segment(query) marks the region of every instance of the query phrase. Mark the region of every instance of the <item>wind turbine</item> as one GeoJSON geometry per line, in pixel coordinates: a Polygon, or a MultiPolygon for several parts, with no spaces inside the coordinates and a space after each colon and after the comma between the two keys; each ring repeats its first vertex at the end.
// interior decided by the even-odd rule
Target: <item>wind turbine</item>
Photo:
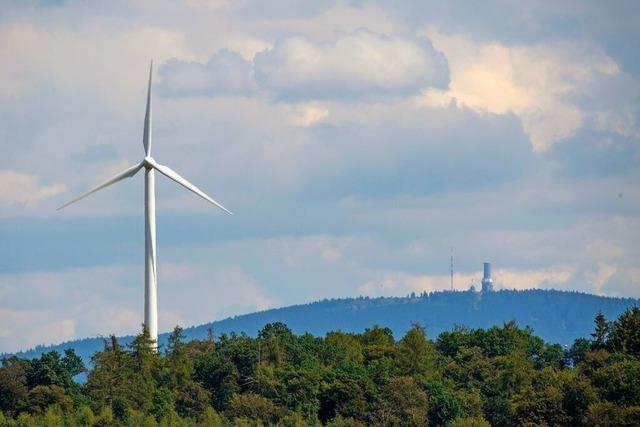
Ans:
{"type": "Polygon", "coordinates": [[[159,164],[151,156],[151,147],[152,143],[151,130],[152,109],[151,104],[151,92],[153,65],[153,60],[150,67],[146,108],[143,135],[143,144],[145,152],[145,156],[141,162],[132,166],[96,187],[61,206],[57,210],[62,209],[94,193],[126,178],[130,178],[137,174],[141,169],[145,168],[145,314],[144,319],[151,338],[157,343],[158,328],[157,319],[157,295],[156,240],[155,203],[155,174],[156,170],[227,213],[233,214],[223,206],[169,167],[159,164]]]}

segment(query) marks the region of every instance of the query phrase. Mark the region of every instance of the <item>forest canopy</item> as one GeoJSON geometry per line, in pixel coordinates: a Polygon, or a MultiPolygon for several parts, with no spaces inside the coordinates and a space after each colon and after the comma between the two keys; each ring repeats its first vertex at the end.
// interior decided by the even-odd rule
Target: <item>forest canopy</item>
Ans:
{"type": "Polygon", "coordinates": [[[268,425],[291,426],[318,425],[343,426],[379,425],[384,426],[609,426],[640,426],[640,309],[633,307],[611,322],[600,314],[595,318],[590,339],[579,338],[569,348],[547,342],[513,322],[487,329],[456,327],[430,340],[421,326],[416,324],[398,341],[389,328],[376,326],[361,333],[330,332],[321,338],[310,334],[295,335],[283,322],[266,324],[255,338],[242,334],[225,334],[187,342],[182,329],[176,326],[166,345],[156,350],[145,329],[129,344],[122,346],[114,336],[104,340],[104,349],[96,353],[87,367],[71,348],[62,355],[53,350],[31,360],[13,356],[3,359],[0,369],[0,426],[249,426],[268,425]],[[73,379],[86,374],[86,382],[80,383],[73,379]]]}

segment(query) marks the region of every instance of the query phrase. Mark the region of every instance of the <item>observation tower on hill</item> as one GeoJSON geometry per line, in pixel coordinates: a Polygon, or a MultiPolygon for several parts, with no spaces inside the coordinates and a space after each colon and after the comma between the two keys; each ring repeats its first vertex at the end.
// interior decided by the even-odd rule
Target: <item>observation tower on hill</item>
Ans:
{"type": "Polygon", "coordinates": [[[481,288],[482,292],[489,292],[493,291],[493,281],[491,277],[491,266],[490,262],[484,262],[483,273],[483,277],[481,283],[482,287],[481,288]]]}

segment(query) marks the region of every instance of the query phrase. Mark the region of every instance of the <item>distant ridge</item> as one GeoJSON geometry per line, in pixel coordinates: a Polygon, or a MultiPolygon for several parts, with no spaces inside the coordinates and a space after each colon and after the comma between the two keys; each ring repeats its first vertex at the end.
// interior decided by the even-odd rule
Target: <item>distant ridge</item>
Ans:
{"type": "MultiPolygon", "coordinates": [[[[487,293],[443,291],[403,297],[366,297],[324,300],[232,317],[197,326],[185,328],[185,334],[190,339],[205,339],[210,328],[217,335],[233,332],[254,336],[265,324],[273,322],[284,322],[297,334],[308,332],[318,336],[332,330],[357,331],[376,325],[389,327],[397,337],[402,336],[414,322],[425,327],[429,337],[435,339],[441,332],[452,329],[456,325],[463,325],[472,328],[486,328],[515,319],[520,326],[531,326],[535,334],[549,342],[570,345],[577,337],[587,337],[593,330],[593,319],[598,312],[602,312],[608,320],[612,320],[629,307],[640,305],[640,299],[605,297],[583,293],[552,290],[503,290],[487,293]]],[[[52,350],[62,351],[73,347],[87,362],[93,353],[103,348],[103,338],[82,339],[51,346],[40,346],[28,351],[17,353],[22,357],[37,357],[44,352],[52,350]]],[[[168,333],[163,333],[159,339],[161,345],[165,343],[168,333]]],[[[132,337],[122,337],[122,342],[127,343],[132,337]]]]}

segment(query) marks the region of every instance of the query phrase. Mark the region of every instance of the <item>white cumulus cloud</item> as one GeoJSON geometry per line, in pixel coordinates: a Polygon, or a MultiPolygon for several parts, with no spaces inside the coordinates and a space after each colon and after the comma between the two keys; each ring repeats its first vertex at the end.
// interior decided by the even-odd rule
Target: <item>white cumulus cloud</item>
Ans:
{"type": "Polygon", "coordinates": [[[181,61],[175,58],[168,61],[160,70],[161,81],[160,90],[163,94],[173,96],[183,96],[229,94],[247,94],[255,90],[255,85],[251,63],[243,58],[237,53],[224,49],[215,53],[206,64],[181,61]]]}
{"type": "Polygon", "coordinates": [[[618,65],[597,47],[576,42],[550,45],[518,45],[510,46],[497,42],[474,41],[463,35],[447,35],[434,31],[428,31],[436,47],[445,53],[451,69],[451,84],[447,90],[429,90],[425,92],[425,101],[432,105],[447,105],[453,100],[477,110],[500,114],[513,113],[519,117],[536,151],[543,151],[555,143],[574,134],[580,127],[585,119],[585,111],[574,98],[586,94],[597,80],[619,73],[618,65]]]}
{"type": "Polygon", "coordinates": [[[255,73],[259,84],[264,88],[275,92],[282,97],[300,98],[337,97],[383,93],[408,93],[427,87],[447,87],[449,76],[447,62],[444,56],[434,49],[430,41],[425,38],[413,38],[383,35],[362,29],[351,33],[344,34],[333,42],[316,42],[302,36],[290,37],[277,42],[273,48],[257,54],[254,60],[255,73]]]}
{"type": "Polygon", "coordinates": [[[7,205],[26,205],[31,207],[37,204],[40,200],[55,196],[67,190],[64,184],[40,185],[37,176],[18,172],[11,170],[0,170],[0,203],[7,205]]]}

